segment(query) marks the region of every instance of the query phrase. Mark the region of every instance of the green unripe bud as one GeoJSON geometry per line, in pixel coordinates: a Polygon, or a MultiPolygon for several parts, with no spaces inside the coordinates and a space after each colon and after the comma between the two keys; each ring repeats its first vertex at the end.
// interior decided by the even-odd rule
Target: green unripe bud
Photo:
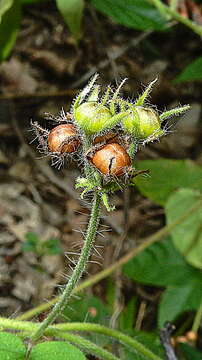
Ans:
{"type": "Polygon", "coordinates": [[[132,135],[140,139],[145,140],[149,138],[154,139],[158,138],[160,136],[164,133],[162,129],[161,128],[161,124],[160,119],[158,115],[153,109],[140,106],[136,106],[129,115],[123,118],[122,123],[125,130],[132,135]]]}
{"type": "Polygon", "coordinates": [[[95,134],[107,128],[109,124],[112,117],[112,115],[110,111],[106,106],[99,104],[96,102],[84,102],[75,109],[74,114],[75,121],[80,127],[83,130],[88,134],[91,135],[91,134],[95,134]]]}

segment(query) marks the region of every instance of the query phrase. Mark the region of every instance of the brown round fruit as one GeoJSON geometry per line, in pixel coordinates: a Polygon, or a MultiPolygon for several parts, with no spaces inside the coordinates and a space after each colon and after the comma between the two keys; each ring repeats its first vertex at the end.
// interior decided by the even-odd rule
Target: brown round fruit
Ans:
{"type": "Polygon", "coordinates": [[[74,152],[77,148],[79,146],[80,142],[77,138],[71,138],[73,137],[77,137],[77,133],[74,125],[70,124],[61,124],[63,125],[59,125],[52,129],[48,137],[48,144],[49,150],[52,152],[65,153],[70,153],[74,152]]]}
{"type": "Polygon", "coordinates": [[[102,173],[106,175],[114,175],[119,176],[123,175],[125,171],[125,167],[126,167],[131,165],[131,161],[129,156],[126,151],[123,147],[116,143],[111,143],[106,145],[102,148],[100,150],[96,151],[91,160],[95,167],[102,173]]]}

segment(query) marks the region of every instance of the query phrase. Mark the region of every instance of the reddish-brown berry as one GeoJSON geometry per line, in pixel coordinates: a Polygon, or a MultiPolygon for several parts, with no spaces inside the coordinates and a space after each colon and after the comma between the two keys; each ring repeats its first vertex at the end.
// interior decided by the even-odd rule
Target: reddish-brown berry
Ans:
{"type": "Polygon", "coordinates": [[[131,165],[131,161],[129,156],[125,149],[123,147],[116,143],[111,143],[106,145],[102,148],[100,150],[96,151],[91,160],[94,166],[102,173],[106,175],[113,175],[120,176],[124,174],[125,172],[125,167],[129,166],[131,165]]]}
{"type": "Polygon", "coordinates": [[[80,142],[77,136],[77,132],[75,126],[71,124],[61,124],[63,125],[59,125],[52,129],[48,137],[48,144],[49,150],[52,152],[65,153],[71,153],[75,151],[78,147],[80,143],[80,142]]]}

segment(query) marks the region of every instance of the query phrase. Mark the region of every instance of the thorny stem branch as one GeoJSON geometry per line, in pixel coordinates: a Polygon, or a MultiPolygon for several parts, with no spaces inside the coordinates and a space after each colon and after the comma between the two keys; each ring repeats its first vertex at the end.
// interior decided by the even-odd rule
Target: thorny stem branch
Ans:
{"type": "MultiPolygon", "coordinates": [[[[168,225],[167,225],[152,235],[147,238],[143,239],[140,245],[130,250],[130,252],[125,255],[116,262],[104,270],[95,275],[89,279],[86,280],[79,285],[74,289],[74,293],[77,293],[95,284],[105,278],[111,274],[116,270],[147,248],[152,244],[160,240],[166,236],[178,225],[188,218],[190,214],[196,211],[202,207],[202,202],[200,199],[197,203],[174,221],[168,225]]],[[[58,299],[57,297],[49,302],[44,303],[33,309],[26,312],[18,317],[16,318],[19,320],[26,320],[31,318],[44,311],[48,310],[58,299]]]]}
{"type": "Polygon", "coordinates": [[[100,195],[95,191],[92,207],[90,219],[87,230],[83,248],[77,264],[62,294],[52,310],[47,317],[41,324],[39,328],[33,332],[30,338],[31,342],[34,343],[43,335],[47,327],[53,323],[58,316],[64,309],[72,293],[75,286],[82,275],[86,267],[87,262],[91,252],[92,247],[96,234],[99,222],[100,202],[100,195]]]}
{"type": "MultiPolygon", "coordinates": [[[[70,332],[68,331],[78,331],[98,333],[108,336],[117,340],[121,343],[128,346],[136,352],[151,360],[163,360],[159,356],[155,354],[144,346],[144,345],[140,343],[135,339],[117,330],[112,329],[98,324],[88,323],[79,323],[67,323],[59,324],[52,326],[44,331],[44,335],[55,335],[55,331],[58,330],[57,337],[64,335],[64,331],[70,332]]],[[[28,332],[32,331],[33,327],[36,330],[40,325],[29,322],[25,321],[25,322],[13,320],[12,319],[0,318],[0,323],[2,328],[6,328],[25,331],[28,332]]]]}

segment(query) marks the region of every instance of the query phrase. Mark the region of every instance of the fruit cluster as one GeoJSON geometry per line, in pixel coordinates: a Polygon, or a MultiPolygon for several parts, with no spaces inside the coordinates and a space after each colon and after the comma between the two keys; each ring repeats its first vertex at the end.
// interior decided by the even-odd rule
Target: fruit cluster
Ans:
{"type": "MultiPolygon", "coordinates": [[[[51,131],[42,128],[36,121],[32,124],[38,138],[40,148],[46,153],[52,157],[54,164],[61,165],[66,157],[73,156],[77,156],[83,166],[86,177],[91,177],[91,181],[90,186],[88,181],[86,187],[92,189],[99,177],[113,183],[113,178],[118,178],[133,171],[132,164],[135,154],[140,145],[156,140],[167,133],[165,122],[166,119],[173,115],[177,115],[187,110],[190,106],[185,106],[166,111],[159,115],[157,111],[150,106],[145,106],[145,102],[156,80],[150,83],[143,93],[133,103],[120,97],[120,90],[125,81],[125,79],[114,92],[108,85],[104,95],[100,96],[100,86],[96,84],[97,76],[96,74],[89,83],[81,92],[73,103],[70,113],[66,113],[63,111],[59,117],[55,119],[58,123],[51,131]]],[[[81,183],[85,182],[83,177],[81,183]]]]}

